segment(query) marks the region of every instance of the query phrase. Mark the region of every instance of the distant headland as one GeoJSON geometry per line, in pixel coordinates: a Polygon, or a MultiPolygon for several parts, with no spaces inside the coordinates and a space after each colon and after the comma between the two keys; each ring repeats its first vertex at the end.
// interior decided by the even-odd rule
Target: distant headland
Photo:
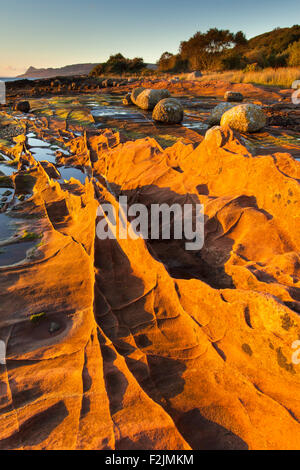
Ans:
{"type": "Polygon", "coordinates": [[[23,74],[18,76],[17,78],[50,78],[58,76],[65,76],[84,75],[88,75],[94,67],[99,64],[93,63],[86,63],[82,64],[69,65],[59,68],[41,68],[29,67],[27,71],[23,74]]]}

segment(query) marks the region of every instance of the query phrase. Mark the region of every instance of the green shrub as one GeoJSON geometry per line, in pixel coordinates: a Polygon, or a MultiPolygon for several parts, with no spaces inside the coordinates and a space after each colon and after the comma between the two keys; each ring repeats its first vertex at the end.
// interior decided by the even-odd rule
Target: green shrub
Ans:
{"type": "Polygon", "coordinates": [[[33,232],[30,232],[24,231],[22,236],[22,240],[27,241],[33,241],[42,238],[42,236],[41,234],[37,234],[33,232]]]}
{"type": "Polygon", "coordinates": [[[30,318],[30,322],[32,322],[34,324],[38,324],[41,320],[45,319],[46,315],[45,311],[40,313],[31,315],[30,318]]]}

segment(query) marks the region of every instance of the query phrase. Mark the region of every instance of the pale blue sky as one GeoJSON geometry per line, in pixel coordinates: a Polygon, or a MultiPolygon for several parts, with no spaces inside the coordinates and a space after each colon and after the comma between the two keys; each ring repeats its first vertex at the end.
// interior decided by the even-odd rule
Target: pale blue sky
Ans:
{"type": "Polygon", "coordinates": [[[177,52],[180,41],[188,39],[197,31],[205,31],[211,27],[229,29],[233,31],[243,30],[248,38],[273,29],[278,26],[283,27],[299,23],[300,13],[300,0],[253,0],[244,4],[241,0],[153,0],[146,2],[142,0],[10,0],[0,0],[0,16],[1,20],[0,35],[1,42],[0,55],[0,76],[12,76],[21,73],[31,65],[38,67],[60,66],[77,63],[106,61],[110,54],[120,52],[131,58],[137,56],[143,57],[146,62],[155,62],[164,51],[177,52]]]}

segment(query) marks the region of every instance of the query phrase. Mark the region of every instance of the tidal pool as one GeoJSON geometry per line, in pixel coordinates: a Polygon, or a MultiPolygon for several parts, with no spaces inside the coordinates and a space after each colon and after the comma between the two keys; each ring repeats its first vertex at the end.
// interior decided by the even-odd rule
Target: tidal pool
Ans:
{"type": "Polygon", "coordinates": [[[11,265],[18,263],[26,259],[26,255],[28,250],[32,249],[36,244],[36,242],[28,241],[28,242],[24,241],[22,242],[16,243],[5,246],[0,246],[0,266],[4,266],[11,265]]]}
{"type": "Polygon", "coordinates": [[[0,241],[3,241],[11,237],[16,231],[16,225],[13,219],[10,217],[5,213],[0,213],[0,241]]]}
{"type": "Polygon", "coordinates": [[[7,176],[11,176],[13,173],[17,171],[17,168],[11,165],[8,165],[2,162],[0,162],[0,172],[7,176]]]}
{"type": "Polygon", "coordinates": [[[59,151],[66,155],[70,155],[68,151],[56,145],[51,144],[38,138],[34,133],[28,133],[27,136],[27,142],[30,147],[30,151],[34,157],[38,161],[47,161],[51,163],[55,164],[56,160],[56,151],[59,151]]]}
{"type": "Polygon", "coordinates": [[[71,167],[60,167],[58,169],[61,175],[61,179],[58,181],[63,182],[63,180],[69,181],[72,177],[78,180],[83,184],[85,183],[85,179],[89,177],[81,170],[77,168],[71,167]]]}

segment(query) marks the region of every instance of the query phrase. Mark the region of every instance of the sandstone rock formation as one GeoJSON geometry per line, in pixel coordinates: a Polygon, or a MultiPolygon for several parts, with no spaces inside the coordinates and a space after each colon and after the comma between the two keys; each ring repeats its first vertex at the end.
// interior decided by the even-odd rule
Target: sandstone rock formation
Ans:
{"type": "MultiPolygon", "coordinates": [[[[0,362],[0,449],[300,449],[299,365],[293,358],[293,344],[300,338],[299,175],[299,150],[296,131],[299,114],[290,103],[290,93],[262,89],[246,84],[231,85],[221,82],[142,80],[138,83],[146,87],[169,88],[204,124],[197,132],[185,126],[158,125],[150,120],[147,112],[145,121],[134,123],[110,119],[108,126],[119,130],[104,129],[104,117],[93,114],[95,100],[109,100],[108,92],[87,95],[100,84],[89,80],[84,83],[74,78],[71,83],[60,79],[58,84],[65,95],[74,81],[74,91],[82,87],[83,95],[43,98],[38,95],[52,89],[47,83],[11,85],[8,92],[17,100],[28,95],[35,115],[9,115],[8,109],[0,113],[0,340],[6,344],[6,364],[0,362]],[[101,210],[107,202],[116,210],[117,224],[124,223],[124,208],[119,205],[119,196],[127,196],[129,208],[141,203],[151,210],[152,204],[204,205],[204,247],[193,251],[185,250],[185,240],[128,238],[99,239],[98,224],[106,220],[101,210]],[[291,107],[289,128],[267,127],[263,133],[240,135],[227,126],[217,126],[207,131],[206,118],[229,87],[256,102],[274,102],[264,108],[275,124],[282,119],[288,102],[291,107]],[[2,133],[2,126],[18,130],[18,134],[2,133]],[[138,139],[137,131],[149,136],[138,139]],[[93,101],[91,109],[81,105],[93,101]],[[46,161],[48,151],[54,163],[46,161]],[[199,102],[205,106],[199,114],[199,102]],[[73,170],[67,179],[65,170],[73,170]],[[43,146],[36,152],[35,145],[43,146]]],[[[131,88],[118,92],[121,113],[132,111],[121,106],[121,97],[131,88]]],[[[114,93],[111,108],[116,109],[116,97],[114,93]]]]}
{"type": "Polygon", "coordinates": [[[266,124],[266,117],[262,109],[258,105],[252,104],[242,104],[234,107],[225,112],[222,116],[221,121],[221,125],[227,125],[233,129],[242,132],[255,132],[261,130],[266,124]]]}
{"type": "Polygon", "coordinates": [[[179,123],[183,120],[184,114],[183,108],[180,102],[173,98],[166,98],[159,101],[155,107],[152,116],[154,120],[159,122],[166,123],[175,124],[179,123]]]}
{"type": "MultiPolygon", "coordinates": [[[[75,179],[62,183],[54,181],[28,151],[22,154],[33,184],[25,188],[30,193],[23,202],[11,205],[12,212],[27,233],[42,234],[42,239],[20,264],[0,266],[0,337],[7,349],[6,364],[0,364],[0,449],[300,449],[299,365],[292,363],[292,344],[300,335],[299,181],[300,164],[286,153],[253,156],[229,127],[222,127],[210,132],[200,145],[178,143],[164,150],[153,138],[120,142],[120,136],[109,130],[69,137],[65,160],[84,167],[90,176],[84,185],[75,179]],[[149,207],[154,203],[203,203],[205,213],[205,244],[202,250],[187,252],[181,240],[150,240],[123,238],[100,240],[96,235],[97,224],[102,218],[96,210],[108,202],[116,209],[118,223],[119,195],[128,197],[129,204],[141,203],[149,207]]],[[[48,136],[41,121],[36,123],[36,131],[48,136]]],[[[25,142],[14,151],[16,155],[26,148],[25,142]]],[[[14,188],[17,180],[15,175],[11,180],[14,188]]]]}

